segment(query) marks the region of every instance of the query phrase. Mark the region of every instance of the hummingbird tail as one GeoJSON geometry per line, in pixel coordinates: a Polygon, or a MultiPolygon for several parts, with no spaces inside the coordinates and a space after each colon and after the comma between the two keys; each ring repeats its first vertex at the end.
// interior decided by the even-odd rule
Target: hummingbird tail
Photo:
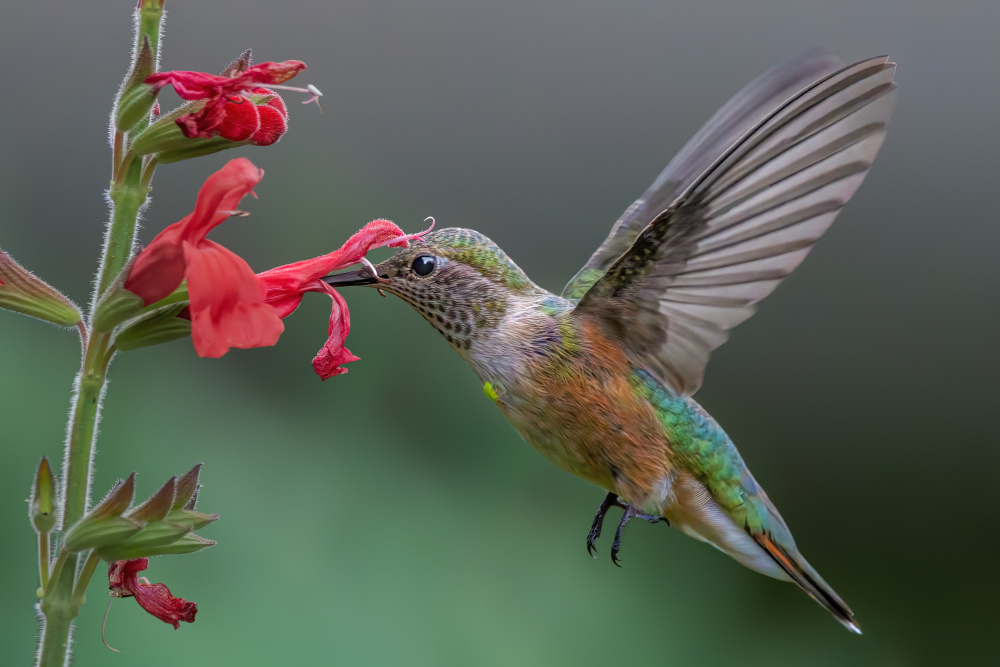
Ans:
{"type": "Polygon", "coordinates": [[[765,533],[752,536],[760,545],[802,590],[830,612],[850,631],[857,634],[862,634],[851,610],[847,605],[805,560],[797,553],[791,553],[771,539],[769,535],[765,533]]]}

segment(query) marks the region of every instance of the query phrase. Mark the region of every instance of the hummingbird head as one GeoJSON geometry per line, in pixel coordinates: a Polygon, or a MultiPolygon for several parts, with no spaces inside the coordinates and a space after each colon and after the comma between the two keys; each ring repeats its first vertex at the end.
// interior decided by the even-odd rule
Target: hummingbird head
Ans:
{"type": "Polygon", "coordinates": [[[484,331],[496,327],[512,301],[520,296],[532,296],[542,292],[510,258],[490,239],[472,229],[448,228],[429,233],[374,267],[377,275],[372,277],[370,269],[334,274],[323,279],[332,286],[365,285],[392,293],[407,302],[440,332],[459,353],[469,350],[473,340],[484,331]]]}

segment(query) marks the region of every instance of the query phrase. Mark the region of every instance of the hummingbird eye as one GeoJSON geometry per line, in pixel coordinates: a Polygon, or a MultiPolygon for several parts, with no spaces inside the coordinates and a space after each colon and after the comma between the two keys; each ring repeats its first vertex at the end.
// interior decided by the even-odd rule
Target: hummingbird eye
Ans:
{"type": "Polygon", "coordinates": [[[413,272],[419,276],[424,277],[430,274],[435,269],[435,260],[433,256],[422,255],[413,260],[411,267],[413,272]]]}

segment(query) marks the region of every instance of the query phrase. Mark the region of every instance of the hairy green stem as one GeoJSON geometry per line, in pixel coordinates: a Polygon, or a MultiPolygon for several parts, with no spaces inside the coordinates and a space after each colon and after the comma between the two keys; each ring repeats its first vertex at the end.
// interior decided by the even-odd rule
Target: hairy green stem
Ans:
{"type": "Polygon", "coordinates": [[[148,188],[141,185],[142,166],[140,160],[132,159],[132,153],[126,152],[108,194],[109,198],[112,203],[112,216],[106,235],[98,285],[98,294],[103,293],[118,275],[128,260],[132,250],[135,235],[136,223],[139,210],[146,201],[148,188]]]}
{"type": "Polygon", "coordinates": [[[67,457],[63,475],[65,488],[62,530],[66,530],[82,517],[86,511],[89,500],[89,480],[92,463],[93,449],[106,375],[103,360],[109,334],[97,334],[88,342],[83,365],[75,383],[75,396],[67,442],[67,457]]]}
{"type": "MultiPolygon", "coordinates": [[[[92,327],[81,324],[82,364],[75,381],[60,488],[63,533],[83,517],[89,507],[95,442],[109,363],[116,352],[108,332],[92,332],[92,327]]],[[[79,556],[62,551],[49,573],[50,546],[47,534],[39,536],[39,564],[43,595],[38,608],[43,618],[40,643],[36,659],[37,667],[63,667],[70,662],[70,641],[73,620],[78,615],[87,587],[101,560],[92,552],[78,573],[79,556]]],[[[150,160],[147,172],[143,173],[143,162],[127,150],[129,137],[115,131],[112,143],[112,184],[108,193],[111,209],[100,260],[99,276],[93,291],[89,324],[100,296],[112,283],[127,264],[133,248],[139,211],[146,202],[155,161],[150,160]]],[[[133,63],[144,41],[148,40],[157,61],[162,15],[162,2],[142,2],[137,10],[136,46],[133,52],[133,63]]],[[[146,125],[144,120],[134,131],[140,131],[146,125]]]]}

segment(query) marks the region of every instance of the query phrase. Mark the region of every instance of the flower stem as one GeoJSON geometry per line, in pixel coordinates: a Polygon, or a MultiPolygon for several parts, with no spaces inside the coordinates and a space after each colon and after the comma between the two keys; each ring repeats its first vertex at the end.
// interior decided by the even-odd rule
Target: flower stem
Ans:
{"type": "Polygon", "coordinates": [[[124,155],[120,171],[116,176],[108,195],[113,207],[111,221],[105,236],[103,259],[101,265],[97,297],[112,283],[127,262],[132,251],[138,214],[141,207],[145,204],[149,189],[141,185],[142,160],[131,159],[132,153],[124,155]]]}
{"type": "Polygon", "coordinates": [[[80,519],[86,511],[89,500],[89,480],[92,464],[93,448],[106,376],[105,354],[109,341],[109,333],[100,333],[92,336],[86,344],[83,364],[75,383],[75,399],[72,408],[67,440],[67,451],[64,467],[63,532],[80,519]]]}
{"type": "Polygon", "coordinates": [[[149,187],[158,162],[156,155],[148,157],[144,162],[141,178],[141,186],[148,189],[149,187]]]}
{"type": "Polygon", "coordinates": [[[51,556],[50,551],[49,532],[38,532],[39,543],[38,546],[39,569],[41,588],[44,591],[48,584],[49,578],[49,561],[51,556]]]}
{"type": "Polygon", "coordinates": [[[78,604],[82,605],[87,588],[99,562],[100,558],[95,551],[92,551],[85,562],[78,576],[72,599],[78,604]]]}
{"type": "MultiPolygon", "coordinates": [[[[104,240],[100,261],[99,276],[92,295],[89,323],[79,325],[83,353],[80,371],[75,380],[60,489],[63,533],[86,514],[90,501],[90,487],[93,474],[94,448],[109,364],[116,351],[109,332],[93,332],[91,324],[98,299],[126,265],[133,248],[138,213],[147,200],[150,171],[144,183],[142,161],[126,150],[126,137],[116,130],[112,142],[112,184],[108,194],[112,209],[104,240]]],[[[38,608],[43,618],[41,638],[36,659],[36,667],[64,667],[69,664],[69,647],[73,620],[78,614],[87,588],[100,559],[92,552],[77,575],[78,555],[62,551],[49,573],[48,562],[50,555],[48,535],[39,536],[39,557],[43,596],[38,608]]],[[[162,2],[146,1],[137,6],[137,32],[132,61],[136,60],[144,40],[148,40],[157,63],[159,59],[159,40],[163,17],[162,2]]]]}

